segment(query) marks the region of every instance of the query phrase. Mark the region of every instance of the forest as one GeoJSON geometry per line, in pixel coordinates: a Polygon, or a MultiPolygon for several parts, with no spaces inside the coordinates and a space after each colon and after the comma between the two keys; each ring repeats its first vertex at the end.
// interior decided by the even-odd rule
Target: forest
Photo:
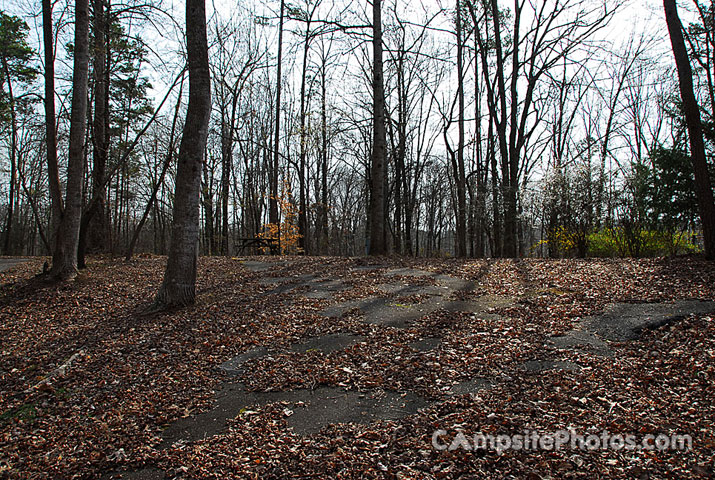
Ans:
{"type": "MultiPolygon", "coordinates": [[[[361,255],[378,252],[415,256],[498,257],[639,257],[702,252],[704,240],[684,105],[662,13],[644,4],[589,0],[503,4],[497,2],[461,1],[454,5],[383,2],[375,9],[361,3],[311,0],[301,3],[211,5],[206,22],[211,108],[198,192],[200,254],[237,255],[250,238],[279,239],[272,253],[323,255],[361,255]]],[[[4,255],[45,255],[54,251],[55,234],[66,207],[79,213],[78,266],[83,267],[86,252],[130,257],[136,252],[167,254],[175,205],[177,162],[189,95],[184,13],[158,3],[93,1],[87,8],[87,86],[75,128],[81,162],[72,169],[73,82],[78,58],[73,4],[60,2],[47,6],[18,2],[15,14],[2,13],[2,162],[0,246],[4,255]],[[80,197],[63,206],[65,189],[80,197]]],[[[682,29],[701,121],[707,168],[712,173],[715,47],[712,5],[697,1],[681,6],[682,29]]]]}
{"type": "Polygon", "coordinates": [[[53,480],[278,479],[669,478],[715,478],[715,205],[713,195],[715,132],[715,5],[702,0],[625,1],[615,0],[457,0],[453,3],[332,0],[235,1],[12,0],[0,14],[0,478],[53,480]]]}

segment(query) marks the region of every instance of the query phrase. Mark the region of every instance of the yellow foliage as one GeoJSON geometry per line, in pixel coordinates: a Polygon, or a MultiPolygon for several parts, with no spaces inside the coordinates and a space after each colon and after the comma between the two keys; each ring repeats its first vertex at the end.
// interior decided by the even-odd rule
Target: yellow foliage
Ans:
{"type": "MultiPolygon", "coordinates": [[[[264,224],[264,231],[258,234],[258,237],[269,239],[279,239],[280,249],[280,254],[284,255],[289,254],[300,254],[303,250],[299,246],[299,239],[303,236],[298,233],[299,229],[297,223],[299,210],[295,204],[291,202],[291,193],[289,183],[284,180],[280,194],[276,198],[279,210],[279,215],[282,220],[279,224],[270,223],[264,224]]],[[[269,253],[265,247],[263,253],[269,253]]]]}
{"type": "Polygon", "coordinates": [[[572,250],[576,248],[578,238],[576,233],[567,229],[566,227],[560,226],[552,232],[552,238],[555,240],[557,247],[560,251],[567,252],[572,250]]]}

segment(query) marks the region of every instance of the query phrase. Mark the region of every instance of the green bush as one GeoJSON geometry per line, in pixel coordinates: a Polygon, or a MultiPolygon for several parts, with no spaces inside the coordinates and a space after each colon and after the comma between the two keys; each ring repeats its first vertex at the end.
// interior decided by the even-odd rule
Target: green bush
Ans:
{"type": "Polygon", "coordinates": [[[592,257],[615,257],[622,256],[616,237],[612,229],[601,230],[601,231],[592,233],[588,235],[588,254],[592,257]]]}
{"type": "Polygon", "coordinates": [[[592,257],[648,257],[695,253],[700,251],[699,247],[693,244],[690,239],[690,233],[686,232],[673,233],[642,229],[635,232],[627,232],[622,228],[611,228],[588,234],[588,254],[592,257]]]}

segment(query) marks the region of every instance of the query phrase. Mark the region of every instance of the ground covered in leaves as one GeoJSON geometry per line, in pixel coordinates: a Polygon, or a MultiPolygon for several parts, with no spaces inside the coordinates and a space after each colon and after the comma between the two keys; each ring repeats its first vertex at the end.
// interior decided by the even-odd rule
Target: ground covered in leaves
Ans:
{"type": "MultiPolygon", "coordinates": [[[[45,259],[31,260],[0,274],[0,478],[120,478],[123,472],[157,478],[471,478],[481,476],[515,478],[698,478],[712,476],[715,459],[715,323],[712,315],[693,315],[653,330],[630,342],[609,342],[610,356],[586,348],[560,349],[549,339],[576,329],[581,318],[600,313],[612,302],[665,302],[684,299],[715,300],[715,265],[696,258],[633,260],[444,260],[260,257],[248,261],[272,262],[267,269],[247,269],[246,258],[201,258],[197,305],[180,311],[148,315],[144,313],[160,283],[166,258],[146,257],[129,262],[96,257],[73,284],[57,285],[36,277],[45,259]],[[211,409],[216,391],[234,379],[217,367],[258,346],[272,354],[251,360],[239,379],[248,391],[262,392],[335,387],[361,392],[387,391],[420,396],[427,406],[398,420],[332,424],[306,436],[295,432],[286,422],[294,406],[279,401],[241,410],[219,433],[196,441],[164,443],[161,436],[173,422],[211,409]],[[365,322],[359,307],[332,317],[322,311],[339,303],[389,295],[377,286],[396,281],[406,285],[435,286],[434,278],[387,274],[404,266],[471,281],[474,287],[453,293],[454,299],[465,302],[497,299],[482,313],[437,308],[401,327],[365,322]],[[564,430],[588,433],[692,435],[692,448],[686,451],[564,448],[557,450],[438,450],[431,445],[435,430],[447,431],[441,438],[455,438],[456,432],[507,435],[564,430]],[[307,286],[279,290],[266,278],[297,278],[317,274],[345,286],[324,297],[306,295],[307,286]],[[360,341],[328,353],[315,349],[290,349],[307,338],[339,333],[354,335],[360,341]],[[573,369],[532,369],[523,365],[552,360],[578,366],[573,369]],[[452,387],[476,379],[488,379],[488,387],[459,394],[452,387]],[[415,348],[415,342],[440,338],[431,348],[415,348]]],[[[424,294],[390,296],[391,303],[407,308],[423,301],[424,294]]]]}

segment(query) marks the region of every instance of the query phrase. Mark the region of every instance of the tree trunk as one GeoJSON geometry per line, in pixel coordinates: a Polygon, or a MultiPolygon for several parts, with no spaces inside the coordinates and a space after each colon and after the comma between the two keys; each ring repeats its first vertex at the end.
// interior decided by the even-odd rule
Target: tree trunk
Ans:
{"type": "Polygon", "coordinates": [[[299,246],[304,253],[309,253],[308,223],[307,218],[307,184],[306,180],[307,134],[306,119],[307,115],[306,108],[306,88],[307,66],[311,33],[311,19],[309,16],[306,21],[306,28],[303,49],[303,57],[301,77],[300,102],[300,147],[298,179],[299,179],[299,210],[298,214],[299,246]]]}
{"type": "Polygon", "coordinates": [[[94,117],[92,127],[93,160],[92,181],[93,196],[97,196],[100,200],[92,203],[83,215],[80,230],[78,253],[78,268],[86,268],[85,255],[88,250],[105,249],[105,220],[104,215],[105,195],[104,179],[108,155],[109,139],[108,79],[106,65],[108,47],[107,34],[108,16],[105,10],[104,0],[93,0],[94,18],[93,28],[94,36],[94,53],[93,57],[94,77],[94,117]]]}
{"type": "Polygon", "coordinates": [[[44,98],[48,177],[51,202],[50,245],[54,246],[56,235],[63,210],[57,153],[56,128],[55,99],[54,46],[53,41],[52,0],[42,0],[43,29],[45,93],[44,98]]]}
{"type": "Polygon", "coordinates": [[[8,206],[3,251],[5,255],[10,255],[10,245],[15,199],[15,191],[17,180],[17,132],[16,109],[12,85],[12,79],[6,58],[2,58],[2,66],[8,87],[8,98],[10,106],[10,130],[10,150],[9,154],[10,160],[10,172],[8,200],[8,206]]]}
{"type": "Polygon", "coordinates": [[[456,182],[457,205],[456,232],[456,256],[462,258],[467,257],[466,236],[466,181],[464,156],[465,140],[464,136],[465,109],[464,88],[463,53],[462,24],[460,2],[461,1],[457,0],[456,23],[457,57],[457,66],[458,126],[457,168],[454,173],[456,182]]]}
{"type": "Polygon", "coordinates": [[[674,56],[678,73],[680,89],[688,132],[693,166],[700,217],[703,231],[705,254],[708,259],[715,259],[715,206],[705,153],[702,128],[698,104],[694,93],[692,73],[682,31],[682,25],[677,12],[677,6],[675,0],[664,0],[663,3],[674,56]]]}
{"type": "Polygon", "coordinates": [[[85,161],[84,154],[84,144],[86,129],[89,48],[89,9],[88,0],[77,0],[75,4],[75,39],[72,94],[65,206],[57,232],[51,275],[60,281],[75,278],[77,270],[77,253],[82,210],[82,191],[85,161]]]}
{"type": "Polygon", "coordinates": [[[381,13],[381,0],[373,0],[373,148],[371,162],[370,202],[369,217],[370,238],[368,254],[373,255],[387,255],[385,215],[385,179],[386,145],[385,114],[383,72],[383,59],[381,13]]]}
{"type": "Polygon", "coordinates": [[[327,254],[328,244],[328,184],[327,180],[328,170],[328,143],[327,132],[326,81],[326,67],[324,58],[321,68],[321,127],[320,178],[321,184],[317,226],[318,250],[319,254],[327,254]]]}
{"type": "MultiPolygon", "coordinates": [[[[282,76],[282,44],[285,2],[281,0],[280,9],[277,63],[275,121],[275,126],[273,152],[273,157],[270,170],[269,181],[269,223],[279,226],[280,224],[278,205],[278,189],[280,138],[280,120],[281,98],[282,76]]],[[[281,251],[279,246],[278,251],[281,251]]],[[[278,235],[280,238],[280,231],[278,235]]]]}
{"type": "Polygon", "coordinates": [[[211,90],[204,0],[186,0],[186,25],[187,55],[189,70],[189,102],[178,156],[171,239],[167,264],[164,279],[155,300],[154,309],[162,309],[187,305],[195,302],[196,273],[197,269],[197,248],[199,237],[199,198],[201,183],[201,176],[208,131],[208,126],[211,109],[211,90]]]}

